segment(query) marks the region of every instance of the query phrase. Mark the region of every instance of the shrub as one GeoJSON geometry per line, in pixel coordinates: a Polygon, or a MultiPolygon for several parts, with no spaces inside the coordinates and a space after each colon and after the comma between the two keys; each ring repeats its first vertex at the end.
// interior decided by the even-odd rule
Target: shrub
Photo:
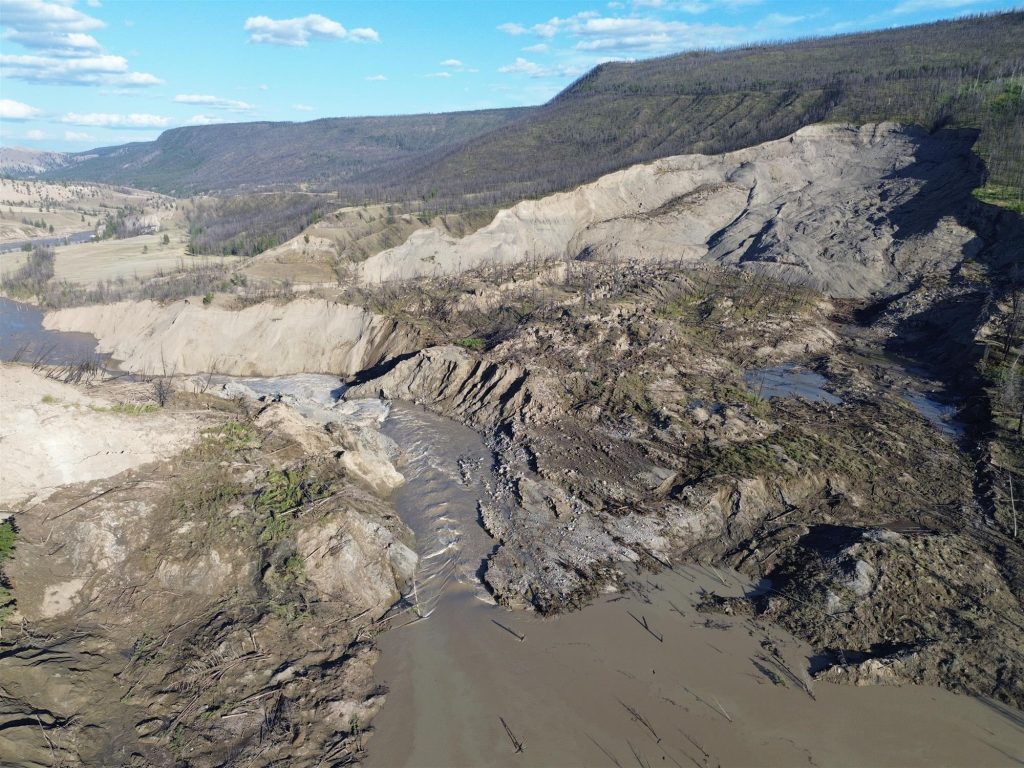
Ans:
{"type": "Polygon", "coordinates": [[[15,601],[2,570],[4,562],[12,557],[15,547],[16,532],[10,521],[5,521],[0,524],[0,627],[8,620],[15,610],[15,601]]]}
{"type": "Polygon", "coordinates": [[[485,345],[484,339],[477,337],[467,337],[459,340],[456,344],[470,350],[476,351],[480,351],[484,349],[485,345]]]}
{"type": "Polygon", "coordinates": [[[272,469],[265,475],[264,484],[257,496],[254,504],[255,510],[263,525],[259,540],[263,543],[270,543],[283,537],[288,531],[295,513],[303,504],[329,494],[329,485],[313,480],[305,469],[272,469]]]}

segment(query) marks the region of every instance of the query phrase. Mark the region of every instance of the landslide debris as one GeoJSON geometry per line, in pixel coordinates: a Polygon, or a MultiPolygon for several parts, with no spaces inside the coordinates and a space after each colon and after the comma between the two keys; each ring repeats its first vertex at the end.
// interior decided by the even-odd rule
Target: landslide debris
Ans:
{"type": "MultiPolygon", "coordinates": [[[[178,393],[169,409],[202,410],[204,427],[195,442],[179,454],[102,480],[64,485],[43,502],[13,507],[17,547],[3,569],[17,603],[0,636],[0,763],[26,765],[216,766],[230,764],[348,765],[361,753],[363,736],[386,693],[372,681],[374,623],[396,600],[417,564],[410,533],[377,490],[345,467],[344,457],[359,454],[358,467],[389,463],[379,443],[366,444],[344,426],[325,428],[304,420],[283,404],[258,405],[248,414],[227,401],[178,393]]],[[[80,397],[69,384],[65,398],[80,397]]]]}
{"type": "MultiPolygon", "coordinates": [[[[894,302],[859,330],[847,324],[852,305],[760,274],[719,267],[574,261],[560,268],[528,266],[390,287],[379,298],[407,323],[419,323],[438,344],[360,378],[345,396],[409,399],[488,434],[501,482],[493,500],[481,503],[481,520],[498,544],[483,577],[499,602],[552,613],[583,606],[606,585],[623,586],[623,562],[656,569],[681,560],[722,563],[764,580],[770,591],[729,608],[766,613],[825,653],[842,652],[846,658],[820,672],[829,678],[861,681],[885,678],[854,669],[851,660],[885,665],[889,681],[935,683],[1020,705],[1023,615],[1019,585],[1021,549],[977,504],[978,476],[969,438],[939,427],[907,396],[926,385],[910,362],[878,351],[910,335],[899,318],[906,302],[894,302]],[[781,363],[798,364],[823,376],[831,399],[762,398],[756,372],[781,363]],[[864,532],[859,548],[824,563],[805,546],[822,527],[864,532]],[[872,532],[902,528],[920,532],[874,541],[872,532]]],[[[970,336],[982,323],[981,306],[957,299],[978,289],[974,277],[960,271],[927,289],[952,298],[955,338],[944,340],[945,364],[958,371],[977,351],[970,336]]],[[[969,434],[984,425],[964,409],[969,434]]],[[[934,302],[924,293],[918,299],[934,312],[934,302]]]]}

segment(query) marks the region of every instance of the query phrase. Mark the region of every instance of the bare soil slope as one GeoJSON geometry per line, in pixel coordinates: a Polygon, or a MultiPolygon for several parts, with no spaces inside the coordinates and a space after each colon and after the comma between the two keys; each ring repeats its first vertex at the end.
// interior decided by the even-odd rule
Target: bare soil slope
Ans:
{"type": "Polygon", "coordinates": [[[722,155],[673,157],[610,174],[593,183],[500,212],[490,225],[458,241],[430,228],[413,233],[404,244],[366,259],[357,276],[365,284],[420,277],[454,275],[481,267],[561,259],[687,263],[701,261],[738,266],[811,286],[835,297],[859,297],[902,290],[923,273],[950,269],[977,251],[973,233],[952,218],[953,200],[968,199],[979,173],[970,134],[946,131],[935,134],[890,124],[860,126],[820,126],[806,127],[785,139],[722,155]]]}

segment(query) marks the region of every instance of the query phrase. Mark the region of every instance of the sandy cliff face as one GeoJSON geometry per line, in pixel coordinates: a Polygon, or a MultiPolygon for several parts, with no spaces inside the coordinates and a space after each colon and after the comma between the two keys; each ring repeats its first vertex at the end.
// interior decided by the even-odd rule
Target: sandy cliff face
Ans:
{"type": "Polygon", "coordinates": [[[280,305],[264,303],[238,311],[204,306],[196,300],[183,300],[164,306],[152,301],[126,302],[61,310],[47,316],[44,323],[49,329],[86,331],[98,337],[100,352],[110,353],[130,371],[150,374],[216,372],[231,375],[270,376],[301,372],[327,372],[348,375],[396,355],[417,349],[410,333],[398,331],[395,321],[373,315],[362,308],[321,300],[303,299],[280,305]]]}
{"type": "Polygon", "coordinates": [[[557,259],[584,259],[689,262],[701,260],[737,266],[812,285],[836,297],[859,297],[900,290],[925,270],[948,270],[975,251],[974,234],[947,216],[950,200],[969,191],[975,177],[969,136],[949,131],[930,135],[919,129],[883,124],[859,127],[826,124],[804,128],[785,139],[718,156],[674,156],[614,173],[572,191],[522,203],[500,212],[489,226],[458,241],[432,229],[415,232],[404,244],[371,257],[360,267],[359,280],[368,284],[426,276],[452,275],[485,266],[557,259]]]}

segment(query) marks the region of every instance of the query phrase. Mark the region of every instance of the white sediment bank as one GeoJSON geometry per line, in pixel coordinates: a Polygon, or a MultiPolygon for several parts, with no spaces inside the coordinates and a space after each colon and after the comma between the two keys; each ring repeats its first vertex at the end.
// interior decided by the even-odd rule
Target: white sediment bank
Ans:
{"type": "Polygon", "coordinates": [[[272,376],[304,372],[319,372],[349,375],[385,359],[415,349],[412,338],[397,329],[395,321],[371,313],[361,308],[324,300],[304,298],[284,304],[265,302],[239,310],[204,305],[196,299],[177,301],[164,306],[154,301],[130,301],[65,309],[49,313],[43,321],[47,329],[90,332],[98,339],[100,352],[111,354],[127,371],[152,375],[210,372],[241,376],[272,376]]]}

